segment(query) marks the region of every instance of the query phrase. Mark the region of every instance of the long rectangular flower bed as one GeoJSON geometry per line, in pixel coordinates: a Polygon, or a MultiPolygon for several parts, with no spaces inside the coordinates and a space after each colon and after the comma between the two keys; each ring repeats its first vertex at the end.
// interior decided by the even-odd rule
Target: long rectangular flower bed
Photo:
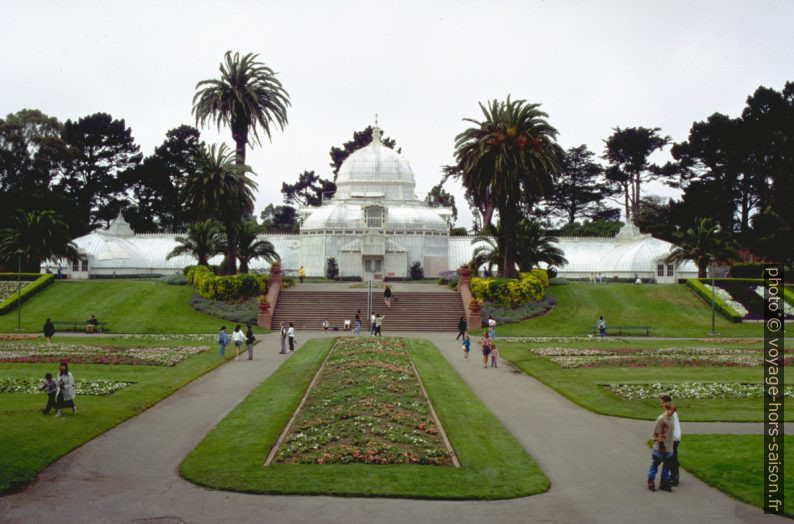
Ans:
{"type": "MultiPolygon", "coordinates": [[[[669,394],[674,399],[684,398],[689,399],[715,399],[738,398],[762,398],[764,394],[764,384],[730,383],[701,383],[683,382],[678,383],[628,384],[607,384],[606,388],[618,396],[626,400],[647,399],[655,399],[664,394],[669,394]]],[[[785,398],[794,398],[794,386],[786,386],[783,391],[785,398]]]]}
{"type": "Polygon", "coordinates": [[[25,363],[39,363],[58,362],[66,360],[72,363],[91,364],[118,364],[141,365],[174,366],[194,354],[207,351],[207,347],[197,346],[143,347],[104,346],[79,344],[55,343],[51,345],[26,343],[17,341],[0,341],[0,362],[25,363]]]}
{"type": "Polygon", "coordinates": [[[400,339],[347,337],[338,339],[306,400],[274,457],[274,463],[310,463],[319,464],[342,463],[453,465],[451,454],[442,437],[428,400],[421,387],[405,345],[400,339]]]}
{"type": "MultiPolygon", "coordinates": [[[[552,362],[563,368],[626,367],[670,367],[723,366],[756,367],[763,365],[763,352],[759,349],[742,349],[734,350],[717,347],[678,347],[654,348],[584,349],[557,347],[530,349],[534,355],[548,358],[552,362]]],[[[794,355],[784,356],[784,365],[788,366],[794,364],[794,355]]]]}
{"type": "MultiPolygon", "coordinates": [[[[104,379],[95,379],[97,380],[85,381],[79,380],[75,381],[73,389],[76,395],[107,396],[129,386],[131,382],[115,381],[104,379]]],[[[0,378],[0,393],[19,393],[32,394],[41,393],[40,388],[43,380],[34,378],[0,378]]]]}

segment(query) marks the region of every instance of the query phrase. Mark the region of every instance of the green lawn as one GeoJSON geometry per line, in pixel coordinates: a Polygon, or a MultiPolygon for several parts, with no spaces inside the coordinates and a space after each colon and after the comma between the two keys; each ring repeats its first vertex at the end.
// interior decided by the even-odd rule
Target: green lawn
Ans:
{"type": "MultiPolygon", "coordinates": [[[[629,284],[595,284],[572,282],[566,285],[548,287],[547,291],[557,299],[557,304],[551,312],[543,316],[497,327],[497,334],[503,336],[560,336],[583,335],[592,332],[592,328],[599,316],[603,314],[608,326],[653,326],[653,336],[674,337],[701,337],[711,330],[711,308],[701,301],[683,284],[658,284],[637,286],[629,284]]],[[[753,323],[734,324],[717,315],[716,330],[723,336],[763,336],[761,324],[753,323]]]]}
{"type": "MultiPolygon", "coordinates": [[[[66,408],[62,417],[44,416],[39,411],[46,405],[46,394],[0,393],[0,450],[0,494],[16,489],[32,481],[41,470],[68,452],[146,409],[198,377],[220,364],[215,344],[208,342],[148,339],[102,339],[100,343],[124,346],[207,345],[210,350],[195,355],[173,367],[153,366],[106,365],[74,364],[70,370],[78,382],[102,379],[135,383],[108,396],[77,395],[75,401],[78,411],[75,416],[66,408]]],[[[42,378],[46,372],[56,373],[58,366],[53,363],[30,364],[12,363],[0,363],[0,378],[42,378]]],[[[79,338],[69,340],[82,344],[96,343],[101,339],[79,338]]],[[[227,352],[227,359],[233,358],[233,352],[227,352]]]]}
{"type": "MultiPolygon", "coordinates": [[[[604,342],[561,342],[555,341],[528,343],[502,341],[498,346],[501,356],[523,371],[539,380],[582,407],[601,414],[631,418],[651,420],[658,416],[658,399],[623,400],[602,386],[611,383],[668,383],[691,382],[732,382],[761,384],[763,380],[763,367],[706,366],[700,367],[628,367],[562,368],[548,359],[531,353],[530,348],[565,347],[584,349],[683,347],[715,346],[714,343],[694,341],[623,340],[617,339],[604,342]]],[[[682,399],[675,399],[683,419],[689,421],[762,421],[762,404],[759,398],[741,399],[682,399]]],[[[750,346],[736,344],[724,346],[737,349],[762,346],[758,343],[750,346]]],[[[786,420],[794,420],[794,414],[786,413],[786,420]]]]}
{"type": "MultiPolygon", "coordinates": [[[[679,460],[682,468],[704,481],[731,496],[758,507],[763,507],[764,444],[762,435],[684,435],[679,452],[679,460]]],[[[784,508],[787,516],[794,517],[794,436],[785,436],[785,478],[784,495],[787,502],[784,508]]],[[[687,489],[683,483],[680,489],[687,489]]]]}
{"type": "Polygon", "coordinates": [[[433,345],[425,341],[409,340],[409,350],[429,395],[462,466],[458,469],[451,466],[340,464],[274,464],[264,467],[265,458],[296,408],[311,380],[330,350],[334,339],[315,339],[308,342],[220,423],[181,464],[180,471],[187,480],[212,488],[257,493],[345,495],[350,496],[382,496],[445,499],[505,499],[535,494],[548,490],[549,482],[529,455],[469,389],[433,345]]]}
{"type": "MultiPolygon", "coordinates": [[[[231,321],[214,318],[193,310],[189,303],[194,289],[186,285],[171,285],[154,281],[89,281],[56,282],[23,304],[22,311],[22,326],[25,332],[40,332],[46,319],[82,321],[95,314],[99,320],[108,324],[109,331],[115,333],[214,333],[223,324],[230,325],[231,321]]],[[[15,309],[0,316],[0,332],[11,332],[17,328],[17,313],[15,309]]]]}

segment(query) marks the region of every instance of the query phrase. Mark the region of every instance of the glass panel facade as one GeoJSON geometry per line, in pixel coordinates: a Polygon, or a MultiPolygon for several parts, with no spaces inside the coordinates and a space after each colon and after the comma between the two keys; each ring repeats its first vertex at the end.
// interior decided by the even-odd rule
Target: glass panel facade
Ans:
{"type": "Polygon", "coordinates": [[[657,267],[657,276],[662,277],[666,276],[665,275],[665,265],[663,264],[658,264],[657,267]]]}
{"type": "Polygon", "coordinates": [[[378,228],[383,227],[383,219],[384,211],[382,207],[373,206],[366,208],[366,227],[371,228],[378,228]]]}
{"type": "Polygon", "coordinates": [[[672,264],[668,264],[667,267],[667,276],[670,277],[674,276],[674,265],[672,264]]]}

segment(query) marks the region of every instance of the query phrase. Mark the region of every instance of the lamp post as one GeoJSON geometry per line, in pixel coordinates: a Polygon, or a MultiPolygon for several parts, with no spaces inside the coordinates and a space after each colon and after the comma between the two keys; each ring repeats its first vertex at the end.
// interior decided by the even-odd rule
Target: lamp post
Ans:
{"type": "Polygon", "coordinates": [[[711,304],[711,311],[712,315],[711,322],[711,330],[710,335],[716,335],[715,324],[715,286],[714,269],[711,261],[709,264],[708,269],[710,274],[711,280],[711,289],[712,293],[711,304]]]}
{"type": "Polygon", "coordinates": [[[18,331],[22,331],[21,322],[21,310],[22,306],[21,297],[21,260],[23,252],[20,248],[16,253],[18,257],[18,297],[17,305],[18,315],[18,324],[16,330],[18,331]]]}

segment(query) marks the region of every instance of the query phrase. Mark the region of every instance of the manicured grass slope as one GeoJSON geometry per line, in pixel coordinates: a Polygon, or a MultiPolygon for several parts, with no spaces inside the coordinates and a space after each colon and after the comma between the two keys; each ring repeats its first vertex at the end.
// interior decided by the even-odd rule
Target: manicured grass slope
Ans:
{"type": "MultiPolygon", "coordinates": [[[[82,321],[95,314],[100,321],[106,322],[113,333],[211,333],[217,331],[222,324],[230,322],[211,317],[193,310],[189,303],[194,290],[189,286],[179,286],[150,281],[73,281],[55,283],[23,304],[22,313],[22,326],[26,332],[39,332],[47,317],[56,320],[73,320],[82,321]]],[[[0,332],[12,332],[17,327],[17,313],[15,309],[0,316],[0,332]]]]}
{"type": "Polygon", "coordinates": [[[180,467],[181,474],[190,481],[213,488],[256,493],[315,494],[354,496],[382,496],[449,499],[501,499],[530,495],[548,490],[549,483],[540,469],[517,442],[469,389],[432,344],[424,341],[409,340],[410,351],[428,393],[461,463],[461,469],[447,466],[336,464],[314,465],[295,464],[263,466],[265,458],[299,402],[309,384],[331,347],[333,340],[310,340],[214,429],[185,460],[180,467]]]}
{"type": "MultiPolygon", "coordinates": [[[[524,335],[555,336],[583,335],[592,332],[592,328],[599,316],[603,314],[608,326],[653,326],[653,336],[676,337],[701,337],[711,330],[711,309],[694,295],[685,285],[673,284],[636,285],[626,284],[594,284],[573,282],[567,285],[549,287],[548,292],[557,299],[557,305],[552,311],[544,316],[497,327],[497,334],[501,336],[520,336],[524,335]]],[[[762,325],[753,323],[734,324],[717,315],[716,327],[721,336],[763,336],[762,325]]]]}
{"type": "MultiPolygon", "coordinates": [[[[764,444],[762,435],[684,435],[679,453],[679,460],[684,469],[707,483],[740,500],[759,507],[763,505],[764,444]]],[[[784,495],[786,500],[785,511],[788,516],[794,516],[794,442],[794,436],[785,436],[785,478],[784,495]]],[[[681,489],[687,489],[682,483],[681,489]]]]}
{"type": "MultiPolygon", "coordinates": [[[[39,395],[8,393],[0,393],[0,469],[0,494],[16,489],[32,481],[41,470],[68,452],[146,409],[194,379],[220,364],[214,345],[209,351],[192,356],[175,367],[112,365],[74,365],[71,370],[77,381],[89,381],[97,378],[135,383],[109,396],[77,396],[75,400],[78,411],[74,416],[68,408],[63,417],[43,416],[39,410],[45,406],[47,398],[44,393],[39,395]]],[[[42,378],[46,372],[56,373],[57,364],[0,364],[0,376],[7,378],[42,378]]],[[[184,342],[173,341],[163,342],[126,340],[113,342],[114,345],[202,345],[194,341],[184,342]]],[[[91,343],[80,339],[79,343],[91,343]]],[[[234,358],[232,353],[226,358],[234,358]]]]}
{"type": "MultiPolygon", "coordinates": [[[[592,349],[607,349],[611,347],[672,347],[705,345],[704,343],[691,341],[616,340],[608,342],[546,343],[522,343],[500,342],[499,347],[500,355],[523,371],[539,380],[582,407],[601,414],[640,419],[652,420],[659,414],[657,399],[633,400],[623,400],[604,388],[603,384],[616,383],[734,382],[760,384],[763,380],[763,368],[714,366],[708,367],[628,367],[576,368],[570,369],[562,368],[545,358],[533,355],[529,349],[540,347],[570,347],[592,349]]],[[[762,421],[762,407],[760,399],[683,399],[675,399],[683,418],[688,421],[762,421]]],[[[794,415],[786,413],[786,420],[794,420],[794,415]]]]}

